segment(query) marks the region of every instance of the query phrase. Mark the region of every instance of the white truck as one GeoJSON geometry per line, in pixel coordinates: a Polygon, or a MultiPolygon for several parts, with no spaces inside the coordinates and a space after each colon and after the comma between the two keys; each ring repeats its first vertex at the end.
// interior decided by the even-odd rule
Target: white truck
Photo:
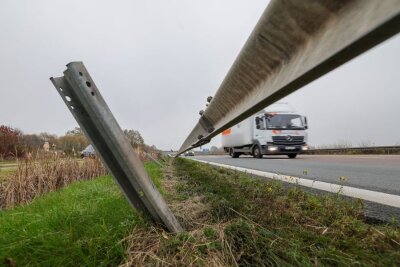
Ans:
{"type": "Polygon", "coordinates": [[[265,155],[286,155],[292,159],[301,153],[308,149],[307,141],[308,137],[307,131],[308,127],[307,122],[307,118],[298,114],[286,103],[277,103],[270,106],[266,109],[246,119],[232,127],[226,130],[222,134],[222,145],[225,151],[229,153],[232,158],[237,158],[241,155],[251,155],[256,158],[261,158],[265,155]]]}

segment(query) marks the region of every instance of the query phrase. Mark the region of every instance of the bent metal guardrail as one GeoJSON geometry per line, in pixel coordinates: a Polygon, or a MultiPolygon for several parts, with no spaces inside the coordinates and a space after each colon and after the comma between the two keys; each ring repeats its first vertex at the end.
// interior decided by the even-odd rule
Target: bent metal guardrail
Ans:
{"type": "Polygon", "coordinates": [[[316,1],[312,0],[272,0],[260,19],[214,97],[205,111],[200,112],[201,116],[199,121],[181,146],[178,155],[188,150],[206,143],[213,137],[230,127],[332,70],[385,40],[398,33],[400,28],[400,0],[394,0],[379,1],[373,0],[349,0],[345,1],[323,0],[316,1]]]}
{"type": "Polygon", "coordinates": [[[130,144],[111,112],[97,87],[84,66],[82,62],[74,62],[68,64],[63,77],[55,78],[50,78],[70,111],[93,145],[104,163],[112,174],[132,206],[149,217],[155,222],[163,224],[170,232],[181,232],[182,228],[168,207],[149,177],[143,165],[130,144]]]}

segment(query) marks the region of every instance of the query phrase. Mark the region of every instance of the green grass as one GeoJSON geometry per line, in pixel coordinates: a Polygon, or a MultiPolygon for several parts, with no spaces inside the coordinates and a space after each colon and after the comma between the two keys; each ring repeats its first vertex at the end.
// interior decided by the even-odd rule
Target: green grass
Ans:
{"type": "Polygon", "coordinates": [[[0,168],[0,182],[10,176],[14,173],[15,173],[15,169],[4,169],[0,168]]]}
{"type": "Polygon", "coordinates": [[[10,175],[16,170],[17,166],[17,165],[16,161],[0,161],[0,181],[10,175]]]}
{"type": "MultiPolygon", "coordinates": [[[[19,266],[114,266],[124,262],[126,251],[126,244],[122,241],[135,227],[147,225],[145,221],[138,216],[130,206],[111,177],[107,176],[88,181],[76,182],[65,188],[38,198],[29,205],[21,206],[11,210],[0,211],[0,265],[9,257],[19,266]]],[[[160,185],[160,171],[155,164],[149,164],[145,167],[149,170],[151,176],[155,176],[155,184],[160,185]]]]}
{"type": "Polygon", "coordinates": [[[211,217],[209,223],[215,222],[226,223],[224,230],[224,235],[227,239],[230,250],[237,258],[237,263],[241,266],[285,266],[289,265],[302,266],[351,266],[355,265],[368,266],[400,266],[400,229],[394,225],[371,225],[366,223],[363,214],[363,203],[359,201],[350,201],[343,199],[340,195],[332,196],[318,196],[302,191],[298,186],[286,187],[280,182],[274,181],[263,181],[242,173],[214,167],[180,158],[175,161],[176,172],[181,181],[178,190],[181,199],[189,199],[197,195],[206,195],[206,202],[211,205],[211,217]]]}
{"type": "Polygon", "coordinates": [[[149,163],[145,164],[145,168],[152,180],[154,184],[163,196],[165,193],[161,185],[161,181],[163,177],[163,170],[161,166],[157,164],[152,162],[153,163],[149,163]]]}
{"type": "Polygon", "coordinates": [[[0,161],[0,168],[4,168],[15,167],[17,166],[17,161],[0,161]]]}
{"type": "Polygon", "coordinates": [[[16,160],[0,160],[0,166],[4,164],[8,165],[9,164],[15,164],[16,162],[16,160]]]}

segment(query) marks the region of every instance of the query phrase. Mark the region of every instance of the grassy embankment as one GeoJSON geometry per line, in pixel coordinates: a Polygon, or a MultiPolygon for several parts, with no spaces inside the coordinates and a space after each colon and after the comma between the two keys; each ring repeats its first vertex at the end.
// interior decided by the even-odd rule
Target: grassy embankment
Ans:
{"type": "MultiPolygon", "coordinates": [[[[146,241],[148,253],[144,255],[131,250],[130,257],[135,264],[146,262],[190,265],[217,266],[286,266],[290,265],[301,266],[348,266],[352,265],[375,266],[398,266],[400,262],[400,229],[394,225],[370,225],[365,222],[362,210],[363,206],[361,201],[348,202],[339,195],[333,196],[316,196],[305,192],[295,185],[289,189],[277,181],[262,181],[248,175],[179,158],[175,163],[175,175],[167,175],[171,182],[163,181],[169,187],[167,198],[174,212],[180,219],[187,231],[175,237],[168,237],[158,234],[159,240],[151,245],[146,241]]],[[[132,241],[140,252],[145,246],[139,246],[141,239],[132,237],[132,241]]],[[[152,238],[158,237],[156,231],[152,238]]]]}
{"type": "MultiPolygon", "coordinates": [[[[137,215],[129,205],[111,177],[105,176],[93,180],[76,182],[56,192],[52,192],[37,198],[30,204],[12,209],[0,211],[0,266],[8,262],[12,265],[16,263],[18,267],[28,265],[35,266],[115,266],[122,262],[126,254],[126,244],[122,240],[136,227],[145,226],[146,222],[137,215]]],[[[160,185],[161,170],[152,164],[148,164],[147,169],[154,179],[156,185],[160,185]]]]}
{"type": "Polygon", "coordinates": [[[32,265],[37,266],[73,266],[84,265],[88,266],[107,265],[114,265],[119,263],[124,254],[123,244],[118,243],[138,221],[137,217],[133,214],[129,206],[120,194],[110,177],[102,177],[92,181],[77,182],[67,187],[39,198],[29,205],[21,206],[11,210],[0,212],[0,257],[2,261],[16,262],[18,266],[32,265]]]}
{"type": "Polygon", "coordinates": [[[89,181],[77,182],[65,188],[36,199],[33,203],[0,213],[0,259],[8,258],[20,265],[75,266],[79,265],[100,266],[122,264],[136,266],[142,264],[172,266],[227,266],[285,266],[289,265],[306,266],[356,265],[375,266],[395,266],[400,264],[400,229],[391,225],[370,225],[364,222],[361,201],[349,202],[338,196],[314,196],[294,186],[288,190],[279,182],[264,182],[243,174],[182,159],[178,159],[162,171],[156,164],[147,164],[147,169],[157,185],[163,187],[164,194],[171,208],[187,231],[176,236],[165,233],[161,228],[152,226],[134,213],[110,177],[103,177],[89,181]]]}

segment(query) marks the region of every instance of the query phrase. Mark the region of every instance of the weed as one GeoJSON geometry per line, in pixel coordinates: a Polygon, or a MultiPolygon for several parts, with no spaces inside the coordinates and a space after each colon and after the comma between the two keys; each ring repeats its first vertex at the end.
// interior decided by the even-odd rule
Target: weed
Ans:
{"type": "Polygon", "coordinates": [[[33,159],[22,161],[18,161],[14,172],[9,172],[9,176],[0,181],[0,209],[14,206],[20,204],[25,204],[30,202],[37,196],[45,194],[49,192],[54,191],[75,181],[90,179],[107,174],[107,171],[98,159],[86,159],[82,161],[77,161],[71,158],[63,158],[56,156],[33,159]]]}

